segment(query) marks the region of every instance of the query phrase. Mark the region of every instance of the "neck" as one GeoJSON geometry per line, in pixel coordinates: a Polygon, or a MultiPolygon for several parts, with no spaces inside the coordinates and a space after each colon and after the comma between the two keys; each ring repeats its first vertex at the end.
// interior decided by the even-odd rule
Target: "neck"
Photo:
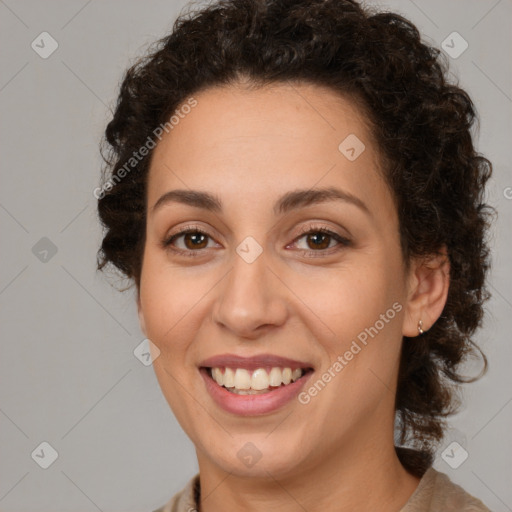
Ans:
{"type": "Polygon", "coordinates": [[[266,470],[264,475],[257,477],[225,472],[207,458],[198,456],[201,488],[200,512],[218,512],[226,510],[241,510],[252,512],[264,510],[286,512],[335,510],[339,512],[351,512],[355,510],[378,510],[382,512],[397,512],[405,505],[421,480],[407,472],[400,462],[396,454],[393,441],[393,423],[388,421],[388,428],[369,433],[358,424],[358,433],[350,436],[350,442],[343,443],[333,449],[332,445],[318,456],[318,460],[292,467],[287,474],[272,474],[272,470],[266,470]]]}

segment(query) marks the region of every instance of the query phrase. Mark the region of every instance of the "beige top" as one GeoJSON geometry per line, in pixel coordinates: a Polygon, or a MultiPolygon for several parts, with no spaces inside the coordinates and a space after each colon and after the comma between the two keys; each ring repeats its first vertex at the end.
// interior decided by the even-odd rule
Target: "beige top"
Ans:
{"type": "MultiPolygon", "coordinates": [[[[420,481],[418,486],[406,504],[399,512],[491,512],[480,500],[470,495],[460,486],[452,482],[446,474],[437,471],[431,466],[424,474],[420,481]]],[[[176,493],[168,503],[153,512],[199,512],[199,499],[200,493],[199,474],[196,474],[187,484],[182,491],[176,493]]]]}

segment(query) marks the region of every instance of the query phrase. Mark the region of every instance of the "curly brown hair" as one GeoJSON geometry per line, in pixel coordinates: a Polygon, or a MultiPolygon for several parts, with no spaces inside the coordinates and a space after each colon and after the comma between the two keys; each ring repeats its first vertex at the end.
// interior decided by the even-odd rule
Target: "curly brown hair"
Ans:
{"type": "Polygon", "coordinates": [[[399,14],[364,8],[355,0],[220,0],[199,10],[181,13],[170,34],[154,43],[155,47],[125,72],[114,115],[106,128],[101,150],[104,159],[103,186],[98,196],[98,212],[106,231],[98,255],[98,270],[110,263],[139,288],[146,226],[146,183],[152,150],[127,172],[125,163],[144,145],[155,128],[166,123],[177,107],[193,94],[210,86],[234,84],[247,77],[254,86],[283,82],[307,83],[325,86],[356,101],[367,118],[381,154],[386,179],[394,196],[399,218],[402,252],[407,263],[413,257],[429,256],[445,247],[450,261],[450,287],[443,313],[429,331],[412,340],[403,339],[396,400],[396,452],[403,466],[420,477],[431,464],[446,427],[446,417],[459,409],[459,384],[474,381],[487,371],[487,359],[472,338],[483,317],[483,304],[490,296],[485,284],[490,258],[486,239],[493,209],[484,203],[484,187],[492,171],[491,162],[475,151],[471,131],[477,115],[468,93],[448,80],[448,62],[439,50],[422,41],[416,26],[399,14]],[[479,351],[485,365],[480,375],[470,380],[459,373],[459,365],[479,351]],[[124,164],[125,174],[118,173],[124,164]]]}

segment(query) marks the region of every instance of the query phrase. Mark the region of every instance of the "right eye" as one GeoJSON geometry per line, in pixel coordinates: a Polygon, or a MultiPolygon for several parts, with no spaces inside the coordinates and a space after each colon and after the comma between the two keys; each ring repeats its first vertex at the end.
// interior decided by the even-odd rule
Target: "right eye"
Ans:
{"type": "Polygon", "coordinates": [[[200,229],[187,227],[168,237],[162,241],[162,247],[168,249],[185,256],[190,256],[194,257],[200,255],[200,250],[209,249],[208,244],[208,240],[209,238],[213,240],[209,234],[200,229]],[[181,248],[179,242],[181,239],[181,248]]]}

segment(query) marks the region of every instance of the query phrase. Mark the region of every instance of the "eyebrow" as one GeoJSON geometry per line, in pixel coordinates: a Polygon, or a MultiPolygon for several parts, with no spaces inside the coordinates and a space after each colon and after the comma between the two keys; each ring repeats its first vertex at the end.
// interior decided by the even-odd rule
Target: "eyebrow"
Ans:
{"type": "MultiPolygon", "coordinates": [[[[288,192],[279,198],[274,205],[273,210],[275,215],[284,214],[290,211],[316,204],[337,200],[345,202],[356,206],[367,214],[372,215],[366,204],[362,200],[350,193],[334,187],[325,187],[327,188],[307,189],[299,189],[288,192]]],[[[192,190],[182,190],[178,189],[166,192],[158,199],[151,209],[153,213],[165,205],[175,202],[204,209],[216,213],[222,213],[222,201],[216,196],[207,192],[192,190]]]]}

